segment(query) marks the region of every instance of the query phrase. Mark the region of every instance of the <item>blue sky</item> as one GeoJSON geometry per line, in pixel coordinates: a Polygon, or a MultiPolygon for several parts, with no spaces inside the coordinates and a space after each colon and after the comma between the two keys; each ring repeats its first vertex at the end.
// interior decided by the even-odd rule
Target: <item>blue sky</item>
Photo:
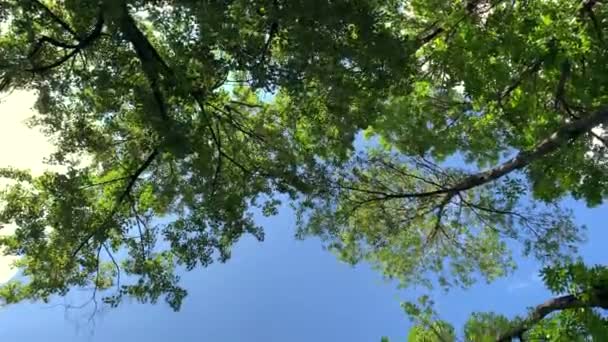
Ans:
{"type": "MultiPolygon", "coordinates": [[[[340,263],[315,240],[298,241],[293,238],[294,228],[293,214],[286,207],[278,217],[258,219],[266,228],[266,241],[261,244],[247,237],[238,244],[229,262],[194,271],[184,275],[183,282],[189,293],[180,312],[174,313],[163,303],[148,305],[128,303],[119,308],[98,313],[90,323],[87,310],[69,310],[53,305],[65,303],[61,300],[48,304],[21,304],[0,310],[0,341],[105,341],[128,342],[136,341],[161,342],[170,341],[263,341],[267,342],[304,341],[379,341],[382,334],[391,337],[391,341],[405,341],[409,323],[399,305],[400,301],[416,296],[416,290],[397,290],[394,285],[384,282],[379,274],[364,265],[353,267],[340,263]]],[[[512,276],[489,285],[480,284],[465,292],[460,291],[437,295],[437,304],[442,317],[460,326],[471,311],[496,311],[510,315],[524,312],[526,306],[540,303],[550,295],[536,276],[538,265],[531,261],[519,258],[520,268],[512,276]]],[[[589,241],[581,252],[587,262],[594,263],[606,263],[606,255],[601,244],[608,236],[603,226],[603,214],[607,207],[588,209],[581,203],[567,201],[567,205],[574,208],[578,222],[587,224],[589,228],[589,241]]]]}

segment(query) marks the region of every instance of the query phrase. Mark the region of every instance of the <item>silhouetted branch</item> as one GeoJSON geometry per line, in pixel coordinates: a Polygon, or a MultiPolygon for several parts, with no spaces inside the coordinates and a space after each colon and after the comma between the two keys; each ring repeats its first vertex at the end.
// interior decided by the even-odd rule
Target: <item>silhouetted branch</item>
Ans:
{"type": "Polygon", "coordinates": [[[65,30],[69,32],[75,39],[78,39],[78,34],[73,30],[69,24],[62,19],[56,14],[46,5],[40,1],[38,0],[30,0],[33,2],[38,6],[45,12],[58,24],[65,30]]]}
{"type": "MultiPolygon", "coordinates": [[[[73,46],[72,50],[61,58],[47,65],[39,66],[28,69],[27,71],[31,72],[38,73],[44,72],[59,66],[68,60],[87,47],[101,35],[104,23],[103,13],[100,11],[98,16],[97,21],[93,29],[87,36],[82,39],[80,39],[77,45],[73,46]]],[[[61,47],[71,47],[71,45],[62,43],[55,40],[54,39],[53,44],[60,44],[65,45],[61,47]]],[[[53,39],[50,38],[46,41],[53,39]]],[[[43,44],[40,41],[39,44],[43,44]]]]}

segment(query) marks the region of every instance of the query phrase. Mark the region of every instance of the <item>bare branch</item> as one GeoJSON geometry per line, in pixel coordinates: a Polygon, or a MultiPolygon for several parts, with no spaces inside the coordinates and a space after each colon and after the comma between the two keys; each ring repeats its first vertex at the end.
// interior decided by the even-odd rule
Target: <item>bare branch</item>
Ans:
{"type": "MultiPolygon", "coordinates": [[[[604,146],[608,148],[608,141],[604,138],[592,130],[589,130],[589,134],[596,139],[601,142],[604,146]]],[[[570,106],[564,98],[562,101],[565,109],[570,116],[572,118],[577,120],[581,117],[575,114],[574,114],[570,107],[570,106]]]]}

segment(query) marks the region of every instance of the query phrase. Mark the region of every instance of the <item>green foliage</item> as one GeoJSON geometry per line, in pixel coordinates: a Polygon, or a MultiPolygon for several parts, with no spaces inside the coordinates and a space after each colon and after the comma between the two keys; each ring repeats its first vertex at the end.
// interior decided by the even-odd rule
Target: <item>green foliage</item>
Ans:
{"type": "Polygon", "coordinates": [[[607,186],[606,139],[590,131],[593,125],[580,130],[572,129],[576,121],[600,112],[605,123],[605,95],[597,91],[607,76],[603,21],[608,11],[594,2],[548,1],[470,1],[468,8],[460,1],[412,1],[405,4],[409,17],[402,30],[407,33],[424,26],[426,35],[418,35],[422,42],[416,52],[417,70],[410,77],[411,91],[387,98],[386,110],[365,130],[373,146],[350,158],[349,163],[332,169],[328,189],[319,196],[310,197],[301,209],[300,235],[322,235],[328,246],[347,262],[369,261],[390,278],[398,279],[402,285],[467,286],[479,279],[491,280],[509,273],[514,268],[508,244],[512,239],[521,242],[526,255],[535,256],[545,264],[567,261],[583,238],[583,228],[573,224],[570,210],[558,208],[559,201],[569,194],[593,207],[601,204],[606,197],[607,186]]]}
{"type": "Polygon", "coordinates": [[[397,1],[239,1],[217,2],[195,1],[64,1],[10,0],[0,3],[0,90],[27,89],[38,92],[37,114],[30,122],[52,137],[59,147],[49,162],[69,167],[68,174],[48,173],[36,178],[21,170],[4,169],[0,175],[15,181],[2,194],[1,222],[17,223],[16,235],[1,239],[7,253],[21,255],[19,263],[26,280],[21,284],[13,283],[3,286],[4,302],[14,302],[27,298],[46,300],[54,294],[64,295],[72,287],[118,288],[104,300],[115,306],[125,294],[142,301],[156,301],[162,294],[175,310],[186,293],[178,285],[175,267],[183,264],[187,269],[229,259],[231,247],[245,232],[263,240],[263,231],[252,220],[251,208],[260,208],[265,215],[275,215],[280,202],[275,197],[282,194],[293,199],[299,194],[310,193],[321,179],[319,157],[335,162],[347,157],[356,131],[368,126],[377,116],[383,104],[379,99],[406,90],[413,42],[388,27],[400,21],[397,1]],[[150,220],[163,217],[171,218],[167,224],[156,226],[150,220]],[[117,274],[123,272],[132,283],[118,284],[117,274]],[[76,160],[84,156],[92,161],[85,167],[77,166],[76,160]],[[113,271],[103,272],[106,260],[113,271]],[[156,244],[159,237],[169,244],[156,244]]]}
{"type": "Polygon", "coordinates": [[[436,314],[433,309],[433,301],[427,296],[422,296],[418,299],[418,303],[407,302],[402,305],[404,310],[415,324],[408,334],[407,341],[412,342],[451,342],[455,341],[455,332],[452,326],[447,322],[437,319],[436,314]]]}
{"type": "MultiPolygon", "coordinates": [[[[0,294],[5,303],[63,295],[76,286],[114,291],[103,300],[117,306],[125,295],[150,303],[162,297],[176,310],[187,292],[179,286],[178,267],[190,269],[228,260],[235,243],[246,233],[262,241],[265,232],[252,219],[254,209],[273,216],[284,197],[298,208],[299,236],[319,235],[340,258],[351,263],[369,261],[387,277],[400,280],[402,286],[418,284],[448,288],[504,276],[514,268],[508,241],[522,242],[524,252],[548,264],[567,262],[583,237],[570,212],[557,205],[566,194],[585,200],[590,206],[601,204],[608,193],[608,172],[604,149],[590,130],[608,119],[602,110],[606,103],[607,53],[603,39],[607,6],[569,1],[436,1],[316,0],[312,1],[240,0],[227,1],[155,0],[7,0],[0,2],[0,90],[27,89],[38,93],[37,113],[30,122],[55,140],[58,150],[48,159],[68,171],[34,176],[23,170],[1,169],[0,176],[13,180],[1,194],[0,222],[17,224],[16,235],[0,239],[6,253],[18,255],[24,280],[0,286],[0,294]],[[355,146],[355,135],[364,132],[375,141],[355,146]],[[466,162],[464,167],[453,167],[454,160],[466,162]]],[[[445,323],[427,323],[417,334],[454,336],[445,323]]],[[[470,333],[480,333],[498,317],[479,316],[470,333]]]]}
{"type": "MultiPolygon", "coordinates": [[[[608,338],[608,320],[600,310],[608,309],[608,284],[606,276],[608,269],[604,266],[589,267],[580,262],[547,267],[541,271],[542,278],[549,289],[562,295],[532,308],[526,316],[510,318],[492,312],[484,313],[475,312],[470,315],[464,327],[463,341],[480,342],[508,341],[517,338],[527,341],[601,341],[608,338]]],[[[453,333],[454,329],[447,323],[440,320],[432,308],[432,303],[423,297],[419,305],[411,303],[404,304],[406,311],[416,324],[410,331],[408,341],[452,341],[456,339],[453,333]],[[450,332],[452,334],[442,340],[436,333],[441,331],[450,332]]]]}
{"type": "Polygon", "coordinates": [[[506,317],[492,313],[473,313],[466,323],[464,329],[464,333],[467,339],[471,341],[488,342],[494,342],[500,333],[506,331],[511,328],[510,322],[506,317]]]}
{"type": "Polygon", "coordinates": [[[441,321],[437,321],[428,326],[429,327],[416,326],[410,330],[407,339],[408,342],[450,342],[455,341],[454,333],[453,329],[450,325],[446,323],[441,321]]]}
{"type": "Polygon", "coordinates": [[[355,158],[351,165],[339,168],[332,180],[336,185],[333,192],[327,192],[325,197],[313,199],[305,209],[309,215],[301,214],[307,219],[301,222],[302,234],[322,236],[341,259],[351,263],[367,260],[382,271],[389,278],[399,280],[403,286],[419,284],[429,287],[436,285],[446,289],[452,286],[469,286],[480,278],[490,281],[507,274],[515,267],[506,241],[515,240],[523,244],[525,253],[548,263],[567,258],[581,239],[581,229],[573,224],[570,212],[552,204],[525,203],[527,193],[523,181],[517,178],[507,178],[464,192],[444,195],[419,197],[410,194],[430,193],[450,186],[449,181],[467,176],[461,170],[432,166],[426,159],[417,157],[405,158],[394,153],[370,150],[368,155],[355,158]]]}

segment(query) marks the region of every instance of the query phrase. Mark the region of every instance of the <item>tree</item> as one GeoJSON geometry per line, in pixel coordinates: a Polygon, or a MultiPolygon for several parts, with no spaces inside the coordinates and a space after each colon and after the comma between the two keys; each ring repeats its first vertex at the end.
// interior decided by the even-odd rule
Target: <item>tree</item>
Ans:
{"type": "Polygon", "coordinates": [[[15,235],[0,241],[7,253],[23,256],[18,263],[27,281],[3,286],[2,297],[8,304],[27,298],[47,300],[52,294],[65,294],[73,286],[92,286],[101,290],[117,285],[117,293],[105,300],[116,305],[123,295],[154,301],[162,295],[177,310],[185,293],[172,269],[178,264],[189,269],[230,257],[230,247],[246,232],[262,240],[264,232],[252,222],[250,207],[258,207],[270,216],[280,204],[275,195],[308,193],[318,181],[319,157],[330,163],[346,158],[356,131],[370,124],[382,96],[404,89],[413,42],[385,27],[388,22],[398,21],[398,2],[272,1],[67,1],[11,0],[1,2],[0,81],[1,89],[30,89],[38,92],[37,115],[31,122],[53,137],[59,148],[49,161],[67,168],[65,173],[48,173],[36,178],[21,170],[4,169],[1,175],[17,181],[1,195],[5,205],[0,214],[0,221],[19,225],[15,235]],[[176,218],[164,226],[153,225],[151,219],[166,216],[176,218]],[[131,276],[133,283],[119,283],[121,272],[131,276]],[[161,238],[171,246],[163,250],[154,243],[161,238]],[[92,161],[84,166],[77,161],[84,156],[92,161]]]}
{"type": "Polygon", "coordinates": [[[332,171],[329,190],[310,199],[302,211],[301,235],[321,235],[346,262],[368,260],[388,276],[408,285],[419,283],[429,286],[469,285],[480,277],[489,280],[507,274],[514,267],[507,242],[515,240],[522,242],[525,252],[547,263],[557,262],[568,256],[582,236],[581,228],[573,224],[569,211],[558,207],[560,199],[569,195],[595,206],[603,202],[607,192],[606,143],[604,131],[598,130],[608,120],[608,112],[601,88],[607,71],[602,61],[606,56],[602,19],[606,14],[606,7],[595,1],[576,2],[562,1],[469,1],[466,7],[460,2],[410,2],[407,11],[412,21],[425,20],[432,24],[424,44],[416,53],[419,68],[411,78],[412,91],[390,98],[383,114],[368,127],[367,134],[379,142],[332,171]]]}
{"type": "Polygon", "coordinates": [[[263,231],[252,222],[251,209],[255,206],[272,216],[283,193],[299,207],[300,236],[319,235],[346,261],[369,260],[389,277],[401,279],[403,285],[438,283],[445,287],[471,284],[479,271],[487,280],[507,273],[513,266],[506,242],[511,239],[523,241],[527,252],[549,262],[565,261],[582,236],[568,211],[559,209],[557,201],[568,194],[599,205],[608,191],[604,136],[592,130],[608,121],[602,84],[606,75],[603,20],[607,9],[597,1],[401,1],[247,1],[127,0],[73,1],[10,0],[0,3],[0,89],[31,89],[39,92],[38,115],[31,121],[55,139],[59,148],[49,161],[66,167],[67,171],[34,177],[22,170],[4,169],[1,174],[16,181],[4,193],[0,221],[18,224],[16,235],[0,240],[7,253],[22,255],[18,264],[27,280],[4,285],[0,294],[6,303],[65,294],[73,287],[118,288],[106,301],[114,306],[126,295],[153,302],[163,295],[176,310],[187,292],[179,286],[175,266],[191,268],[229,259],[231,246],[246,232],[263,239],[263,231]],[[379,141],[355,153],[354,137],[362,130],[379,141]],[[469,169],[445,165],[446,158],[457,156],[469,163],[469,169]],[[173,217],[167,225],[154,225],[152,218],[173,217]],[[83,155],[92,160],[87,165],[77,163],[83,155]],[[156,243],[159,238],[169,243],[168,249],[156,243]]]}
{"type": "MultiPolygon", "coordinates": [[[[582,261],[549,267],[542,270],[541,274],[546,285],[553,293],[563,294],[531,308],[527,315],[510,319],[496,313],[473,313],[469,318],[464,328],[463,341],[488,342],[501,342],[516,339],[520,341],[600,341],[608,338],[608,322],[598,309],[608,309],[608,269],[604,266],[587,267],[582,261]]],[[[417,324],[410,332],[408,341],[413,342],[449,342],[457,340],[452,325],[436,319],[436,315],[427,301],[422,301],[420,305],[409,304],[406,309],[412,316],[417,324]]]]}

